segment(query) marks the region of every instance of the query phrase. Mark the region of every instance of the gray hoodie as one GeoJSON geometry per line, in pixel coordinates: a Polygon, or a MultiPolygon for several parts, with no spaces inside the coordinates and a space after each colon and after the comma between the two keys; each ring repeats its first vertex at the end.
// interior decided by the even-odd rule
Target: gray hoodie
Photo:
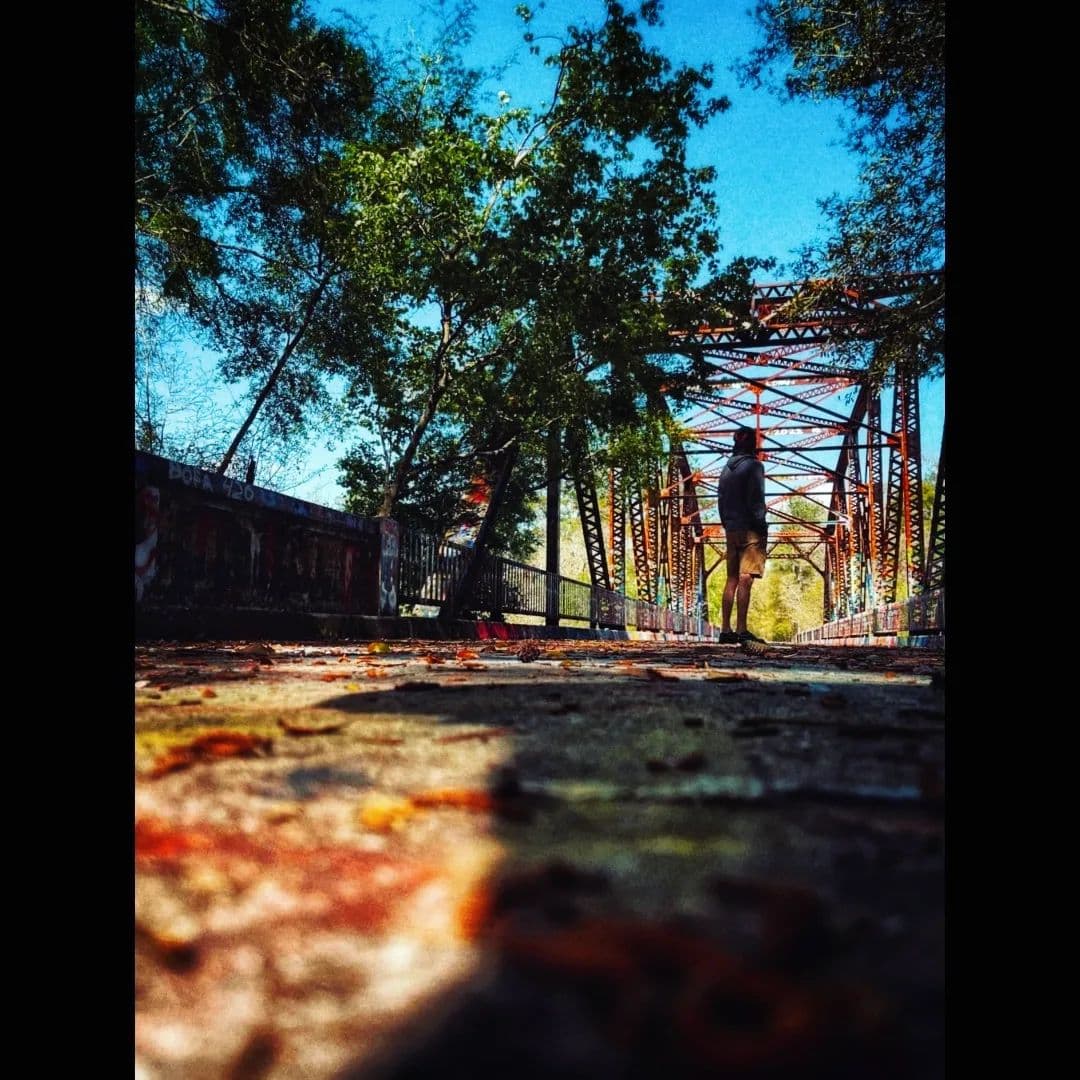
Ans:
{"type": "Polygon", "coordinates": [[[766,528],[766,512],[764,496],[764,466],[753,454],[737,454],[730,458],[721,473],[718,484],[718,504],[722,523],[725,529],[749,529],[763,533],[766,528]]]}

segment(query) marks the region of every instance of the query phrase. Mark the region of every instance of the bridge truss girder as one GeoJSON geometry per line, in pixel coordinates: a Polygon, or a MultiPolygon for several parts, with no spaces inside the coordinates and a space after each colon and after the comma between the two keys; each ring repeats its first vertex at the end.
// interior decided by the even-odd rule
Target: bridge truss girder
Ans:
{"type": "MultiPolygon", "coordinates": [[[[705,327],[672,335],[671,351],[691,353],[710,374],[688,396],[695,404],[679,451],[695,460],[697,479],[706,483],[698,501],[709,509],[715,505],[715,485],[737,426],[754,425],[765,463],[770,531],[769,558],[807,559],[822,574],[825,583],[824,614],[826,621],[896,599],[904,582],[908,595],[944,584],[944,439],[939,460],[938,485],[929,543],[925,545],[922,507],[918,379],[901,363],[891,377],[892,421],[889,431],[882,428],[880,393],[857,371],[842,365],[830,356],[837,334],[872,337],[874,316],[889,309],[891,299],[943,282],[942,274],[898,275],[865,283],[861,290],[835,290],[817,305],[788,317],[804,283],[757,287],[749,321],[735,327],[705,327]],[[775,526],[786,519],[781,507],[795,494],[818,506],[822,518],[801,535],[788,531],[777,535],[775,526]],[[850,404],[839,400],[840,390],[856,390],[850,404]],[[835,464],[826,456],[836,451],[835,464]]],[[[704,527],[703,543],[724,557],[723,527],[698,517],[704,527]]]]}

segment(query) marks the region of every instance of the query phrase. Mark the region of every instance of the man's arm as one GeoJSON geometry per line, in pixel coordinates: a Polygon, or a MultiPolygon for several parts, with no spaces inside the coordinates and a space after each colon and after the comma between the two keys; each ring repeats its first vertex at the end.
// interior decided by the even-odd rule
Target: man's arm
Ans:
{"type": "Polygon", "coordinates": [[[751,520],[755,522],[754,530],[764,534],[767,530],[765,497],[764,492],[764,467],[762,462],[755,460],[750,474],[747,495],[747,506],[750,513],[751,520]]]}

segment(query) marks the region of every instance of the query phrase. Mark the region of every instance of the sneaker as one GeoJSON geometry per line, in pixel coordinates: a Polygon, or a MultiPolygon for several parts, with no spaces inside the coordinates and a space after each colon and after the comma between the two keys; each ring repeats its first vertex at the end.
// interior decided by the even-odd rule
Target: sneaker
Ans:
{"type": "Polygon", "coordinates": [[[749,631],[748,630],[735,634],[735,640],[740,643],[753,643],[766,644],[765,640],[758,637],[749,631]]]}
{"type": "Polygon", "coordinates": [[[729,631],[721,631],[716,637],[716,642],[723,644],[735,644],[739,643],[740,638],[735,632],[729,631]]]}

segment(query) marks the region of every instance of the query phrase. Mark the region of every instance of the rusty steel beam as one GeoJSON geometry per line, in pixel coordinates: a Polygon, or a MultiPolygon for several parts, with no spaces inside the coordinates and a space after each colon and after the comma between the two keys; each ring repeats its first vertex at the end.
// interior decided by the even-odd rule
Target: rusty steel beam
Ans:
{"type": "Polygon", "coordinates": [[[627,508],[630,521],[636,583],[638,598],[649,602],[655,602],[655,594],[654,590],[655,572],[650,566],[648,539],[642,493],[636,485],[631,484],[627,493],[627,508]]]}
{"type": "Polygon", "coordinates": [[[625,593],[626,577],[625,550],[625,528],[624,481],[622,470],[609,469],[609,534],[610,538],[609,559],[610,578],[614,591],[625,593]]]}
{"type": "Polygon", "coordinates": [[[938,463],[937,478],[932,513],[927,565],[924,581],[924,586],[927,591],[945,588],[945,431],[943,426],[941,447],[938,463]]]}
{"type": "Polygon", "coordinates": [[[884,592],[882,602],[891,603],[897,599],[900,576],[903,571],[910,595],[919,589],[924,565],[923,524],[921,492],[921,467],[919,457],[919,411],[918,384],[916,376],[898,364],[895,378],[893,412],[893,435],[888,439],[890,450],[885,515],[885,539],[882,577],[884,592]]]}
{"type": "Polygon", "coordinates": [[[883,595],[882,563],[885,539],[882,472],[883,442],[881,427],[881,407],[879,391],[871,388],[867,408],[867,419],[869,431],[866,449],[867,508],[871,567],[875,592],[874,603],[883,595]]]}
{"type": "Polygon", "coordinates": [[[587,447],[587,436],[580,426],[568,431],[568,447],[572,476],[582,529],[590,575],[590,581],[594,588],[611,589],[605,552],[602,524],[596,490],[594,473],[587,447]]]}

